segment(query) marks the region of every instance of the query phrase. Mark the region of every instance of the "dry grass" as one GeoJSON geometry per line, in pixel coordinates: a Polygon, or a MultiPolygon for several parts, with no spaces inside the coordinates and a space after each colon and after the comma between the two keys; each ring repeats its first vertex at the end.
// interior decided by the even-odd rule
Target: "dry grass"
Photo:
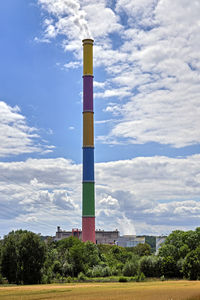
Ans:
{"type": "Polygon", "coordinates": [[[42,285],[24,286],[4,287],[0,287],[0,299],[19,300],[28,300],[33,299],[42,300],[56,299],[60,300],[64,299],[71,300],[100,300],[104,299],[113,300],[169,300],[200,300],[200,281],[167,281],[163,282],[123,283],[94,283],[90,284],[86,283],[58,285],[42,285]]]}

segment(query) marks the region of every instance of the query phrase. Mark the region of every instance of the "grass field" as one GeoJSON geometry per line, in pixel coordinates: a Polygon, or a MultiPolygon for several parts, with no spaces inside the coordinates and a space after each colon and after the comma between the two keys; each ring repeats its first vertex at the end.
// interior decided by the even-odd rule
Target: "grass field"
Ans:
{"type": "Polygon", "coordinates": [[[163,282],[146,282],[138,283],[134,282],[124,283],[85,283],[46,285],[18,286],[14,286],[0,287],[0,299],[17,300],[41,299],[46,300],[51,299],[84,300],[101,300],[99,299],[119,300],[127,299],[134,300],[183,300],[181,299],[190,300],[200,300],[200,281],[167,281],[163,282]]]}

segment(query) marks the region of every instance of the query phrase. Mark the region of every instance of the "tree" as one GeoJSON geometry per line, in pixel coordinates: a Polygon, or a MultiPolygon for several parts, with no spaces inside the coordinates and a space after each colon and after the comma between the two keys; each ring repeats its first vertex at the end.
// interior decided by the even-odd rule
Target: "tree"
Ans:
{"type": "Polygon", "coordinates": [[[183,272],[185,277],[191,280],[195,280],[200,279],[200,246],[188,253],[184,261],[183,266],[183,272]]]}
{"type": "Polygon", "coordinates": [[[85,260],[88,266],[88,267],[92,267],[100,263],[99,252],[97,246],[93,243],[89,241],[88,240],[85,244],[85,254],[86,252],[85,260]]]}
{"type": "Polygon", "coordinates": [[[162,273],[165,277],[170,278],[180,277],[179,276],[179,270],[177,264],[178,263],[174,260],[173,256],[169,256],[171,255],[164,257],[163,256],[162,265],[162,273]]]}
{"type": "Polygon", "coordinates": [[[167,257],[169,256],[173,257],[174,260],[180,259],[179,258],[178,250],[174,245],[170,244],[164,244],[159,250],[159,256],[163,257],[167,257]]]}
{"type": "Polygon", "coordinates": [[[46,248],[44,242],[42,242],[39,236],[32,232],[19,230],[17,231],[12,231],[5,237],[3,241],[1,258],[2,274],[8,279],[9,283],[15,283],[19,284],[22,283],[26,284],[41,283],[41,270],[43,266],[45,259],[46,248]]]}
{"type": "Polygon", "coordinates": [[[134,276],[138,273],[139,269],[139,261],[138,256],[133,256],[131,260],[126,262],[122,271],[124,276],[134,276]]]}
{"type": "Polygon", "coordinates": [[[87,255],[85,251],[85,247],[84,243],[79,240],[76,238],[78,242],[72,246],[69,250],[70,258],[71,258],[71,262],[73,266],[73,270],[74,274],[72,275],[76,276],[81,272],[85,273],[85,267],[86,255],[87,255]]]}
{"type": "Polygon", "coordinates": [[[7,278],[9,283],[15,283],[19,284],[21,280],[19,272],[20,267],[19,264],[19,251],[18,253],[20,235],[23,231],[15,231],[17,232],[12,231],[6,236],[5,237],[2,244],[1,257],[1,263],[2,275],[6,277],[7,278]]]}
{"type": "Polygon", "coordinates": [[[149,244],[145,243],[144,244],[140,243],[134,247],[133,250],[134,254],[135,254],[141,257],[144,256],[149,256],[151,253],[151,248],[149,244]]]}
{"type": "Polygon", "coordinates": [[[143,256],[140,261],[140,271],[147,277],[160,277],[162,274],[161,267],[162,269],[162,258],[160,257],[155,256],[151,255],[152,256],[143,256]]]}

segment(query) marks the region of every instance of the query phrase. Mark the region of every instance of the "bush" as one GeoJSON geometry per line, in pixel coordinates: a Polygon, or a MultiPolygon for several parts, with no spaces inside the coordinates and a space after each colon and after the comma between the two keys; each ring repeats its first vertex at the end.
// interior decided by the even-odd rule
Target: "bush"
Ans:
{"type": "Polygon", "coordinates": [[[44,284],[50,284],[51,282],[51,280],[48,275],[44,275],[43,274],[41,283],[44,284]]]}
{"type": "Polygon", "coordinates": [[[184,276],[188,279],[193,280],[197,280],[200,276],[200,246],[188,253],[183,263],[183,270],[184,276]]]}
{"type": "Polygon", "coordinates": [[[88,269],[86,273],[86,276],[91,278],[93,275],[93,270],[92,269],[88,269]]]}
{"type": "Polygon", "coordinates": [[[119,280],[119,282],[128,282],[127,278],[125,277],[120,277],[119,280]]]}
{"type": "Polygon", "coordinates": [[[78,281],[86,281],[87,278],[84,273],[80,272],[78,275],[78,281]]]}
{"type": "Polygon", "coordinates": [[[2,242],[1,255],[1,267],[2,275],[6,277],[9,283],[26,284],[33,284],[40,283],[42,278],[42,269],[45,260],[46,248],[45,244],[41,240],[39,236],[32,232],[28,231],[19,230],[10,232],[7,236],[5,236],[2,242]]]}
{"type": "Polygon", "coordinates": [[[165,281],[165,276],[163,274],[160,278],[161,281],[165,281]]]}
{"type": "Polygon", "coordinates": [[[135,259],[131,261],[127,261],[122,271],[123,275],[126,276],[133,276],[137,274],[139,269],[139,264],[137,260],[135,259]]]}
{"type": "Polygon", "coordinates": [[[68,276],[66,279],[67,284],[68,283],[71,283],[73,281],[71,276],[68,276]]]}
{"type": "Polygon", "coordinates": [[[143,272],[139,275],[139,279],[140,283],[141,281],[145,281],[146,278],[143,272]]]}
{"type": "Polygon", "coordinates": [[[102,271],[102,276],[105,277],[111,276],[111,272],[110,267],[107,266],[103,268],[102,271]]]}
{"type": "Polygon", "coordinates": [[[0,284],[3,284],[3,277],[0,273],[0,284]]]}
{"type": "Polygon", "coordinates": [[[115,267],[113,267],[111,271],[112,275],[115,276],[119,275],[119,273],[122,273],[115,267]]]}
{"type": "Polygon", "coordinates": [[[162,266],[162,274],[167,278],[174,278],[179,276],[179,271],[177,267],[177,263],[172,256],[166,256],[168,257],[163,257],[162,266]]]}
{"type": "Polygon", "coordinates": [[[103,277],[103,267],[96,265],[98,266],[94,266],[92,270],[92,277],[103,277]]]}
{"type": "Polygon", "coordinates": [[[152,256],[145,256],[141,258],[140,263],[140,271],[143,272],[146,277],[159,277],[161,274],[162,260],[164,260],[160,257],[152,256]]]}

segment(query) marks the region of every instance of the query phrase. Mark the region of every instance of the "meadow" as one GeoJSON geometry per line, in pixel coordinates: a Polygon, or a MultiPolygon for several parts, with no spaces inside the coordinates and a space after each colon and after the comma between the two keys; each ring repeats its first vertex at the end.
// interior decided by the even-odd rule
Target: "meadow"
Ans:
{"type": "Polygon", "coordinates": [[[70,284],[72,283],[64,284],[29,285],[23,286],[0,286],[0,299],[18,300],[43,299],[47,300],[52,299],[84,300],[101,300],[105,299],[114,300],[124,300],[122,299],[131,300],[200,300],[200,281],[190,281],[180,280],[182,281],[146,282],[138,282],[116,283],[78,283],[70,284]]]}

